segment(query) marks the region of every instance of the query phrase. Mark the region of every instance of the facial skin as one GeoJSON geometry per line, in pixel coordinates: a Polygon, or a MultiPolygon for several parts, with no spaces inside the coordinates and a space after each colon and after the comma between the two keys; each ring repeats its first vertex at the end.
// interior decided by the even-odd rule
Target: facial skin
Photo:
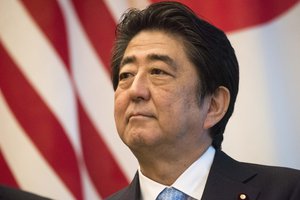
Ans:
{"type": "Polygon", "coordinates": [[[133,38],[129,43],[126,50],[120,67],[119,78],[119,83],[115,93],[115,109],[114,113],[117,130],[124,143],[128,146],[138,159],[143,174],[154,180],[166,184],[170,184],[193,162],[206,150],[211,143],[211,138],[207,130],[216,123],[210,119],[211,102],[212,97],[205,98],[200,103],[197,97],[199,84],[198,74],[195,67],[188,59],[185,52],[181,38],[159,31],[142,31],[133,38]],[[166,177],[172,171],[173,177],[166,177]]]}

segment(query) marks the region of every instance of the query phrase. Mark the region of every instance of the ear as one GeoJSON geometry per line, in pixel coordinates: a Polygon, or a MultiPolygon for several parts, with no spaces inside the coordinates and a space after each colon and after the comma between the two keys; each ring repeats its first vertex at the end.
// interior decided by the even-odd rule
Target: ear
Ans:
{"type": "Polygon", "coordinates": [[[224,86],[220,86],[220,87],[216,89],[214,93],[212,94],[208,100],[209,106],[206,118],[204,122],[204,128],[207,129],[211,128],[212,127],[216,124],[223,118],[227,111],[229,106],[230,98],[230,94],[229,90],[225,87],[224,86]]]}

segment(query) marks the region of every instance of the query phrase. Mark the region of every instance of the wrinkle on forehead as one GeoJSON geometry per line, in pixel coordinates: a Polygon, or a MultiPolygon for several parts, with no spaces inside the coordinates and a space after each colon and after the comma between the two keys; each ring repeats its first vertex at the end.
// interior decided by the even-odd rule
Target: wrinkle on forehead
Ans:
{"type": "Polygon", "coordinates": [[[154,62],[159,61],[163,62],[176,70],[178,67],[179,63],[176,62],[179,55],[177,54],[183,53],[178,49],[182,49],[182,50],[185,55],[185,46],[182,38],[172,34],[163,31],[157,30],[146,30],[148,31],[143,31],[135,35],[129,43],[125,51],[122,59],[119,66],[121,70],[124,65],[131,64],[137,64],[141,60],[148,62],[154,62]]]}
{"type": "MultiPolygon", "coordinates": [[[[178,65],[174,59],[167,55],[156,53],[152,53],[146,56],[146,62],[152,63],[150,62],[160,61],[165,63],[169,66],[174,67],[172,68],[177,69],[177,65],[178,65]]],[[[134,64],[138,61],[137,60],[136,56],[127,56],[122,59],[120,67],[121,68],[125,65],[130,64],[134,64]]]]}

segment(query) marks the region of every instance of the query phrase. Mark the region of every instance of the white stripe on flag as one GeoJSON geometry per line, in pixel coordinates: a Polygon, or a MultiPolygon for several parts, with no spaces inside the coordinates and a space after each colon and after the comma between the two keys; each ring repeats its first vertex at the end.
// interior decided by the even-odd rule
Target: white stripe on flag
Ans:
{"type": "Polygon", "coordinates": [[[36,25],[23,6],[20,1],[12,0],[6,0],[1,6],[1,14],[4,16],[0,22],[0,28],[6,24],[6,29],[0,29],[0,34],[2,38],[2,42],[6,49],[9,53],[32,86],[39,93],[41,97],[61,123],[77,152],[81,152],[78,136],[78,129],[76,116],[76,108],[74,98],[74,92],[65,66],[57,53],[49,41],[36,25]],[[8,18],[11,25],[10,27],[7,26],[7,22],[8,18]]]}
{"type": "Polygon", "coordinates": [[[110,1],[112,0],[104,0],[104,1],[111,12],[112,16],[113,16],[116,23],[119,22],[120,19],[122,15],[128,8],[133,7],[137,8],[142,9],[149,5],[150,5],[151,2],[147,0],[130,1],[118,0],[110,1]]]}
{"type": "Polygon", "coordinates": [[[70,200],[75,199],[72,194],[53,170],[48,164],[35,146],[28,137],[24,130],[20,126],[9,109],[0,90],[0,109],[1,113],[0,118],[0,125],[1,129],[0,140],[0,146],[4,156],[17,181],[23,189],[42,195],[50,197],[56,199],[66,199],[70,200]]]}
{"type": "Polygon", "coordinates": [[[136,160],[128,149],[121,141],[118,136],[114,123],[113,109],[114,97],[113,99],[114,94],[111,81],[109,75],[105,69],[103,64],[96,54],[86,35],[78,21],[77,17],[74,13],[74,11],[67,1],[61,1],[60,4],[66,17],[68,33],[73,33],[68,35],[70,47],[69,47],[72,59],[71,63],[75,84],[77,87],[80,99],[84,107],[97,130],[102,133],[102,137],[110,148],[111,151],[117,159],[117,160],[125,171],[128,178],[131,179],[136,170],[136,160]]]}

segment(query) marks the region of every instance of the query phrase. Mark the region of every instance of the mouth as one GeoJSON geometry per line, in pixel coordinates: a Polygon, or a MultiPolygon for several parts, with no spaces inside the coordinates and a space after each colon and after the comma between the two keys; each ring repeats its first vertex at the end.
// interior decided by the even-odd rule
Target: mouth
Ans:
{"type": "Polygon", "coordinates": [[[131,114],[130,114],[127,120],[129,122],[130,120],[137,119],[141,119],[139,120],[153,118],[155,117],[151,114],[145,113],[133,113],[131,114]]]}

